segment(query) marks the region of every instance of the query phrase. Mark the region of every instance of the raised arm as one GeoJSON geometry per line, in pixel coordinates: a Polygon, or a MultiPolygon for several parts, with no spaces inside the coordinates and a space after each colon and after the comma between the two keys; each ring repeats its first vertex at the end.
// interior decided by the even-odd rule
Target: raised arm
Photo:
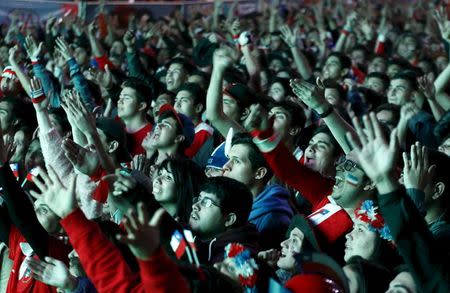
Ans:
{"type": "Polygon", "coordinates": [[[9,58],[8,60],[13,70],[16,74],[23,88],[27,94],[28,95],[30,95],[30,88],[29,79],[25,73],[22,69],[17,60],[17,56],[19,49],[17,45],[9,49],[9,58]]]}
{"type": "Polygon", "coordinates": [[[309,80],[312,75],[312,70],[310,65],[303,53],[298,49],[297,44],[297,37],[299,29],[298,27],[292,31],[286,24],[281,27],[282,38],[289,47],[293,57],[297,70],[301,76],[305,80],[309,80]]]}

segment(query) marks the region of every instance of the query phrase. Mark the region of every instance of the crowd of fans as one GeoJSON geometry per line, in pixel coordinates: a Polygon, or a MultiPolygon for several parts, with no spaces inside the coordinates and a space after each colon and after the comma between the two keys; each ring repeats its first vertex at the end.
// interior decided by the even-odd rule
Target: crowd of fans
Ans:
{"type": "Polygon", "coordinates": [[[262,12],[239,16],[235,1],[224,16],[221,0],[215,0],[213,14],[185,17],[178,8],[169,16],[156,20],[143,11],[124,15],[99,10],[92,21],[67,12],[62,19],[48,18],[41,24],[25,23],[15,16],[0,29],[0,258],[0,292],[401,292],[450,292],[449,280],[450,118],[450,22],[445,1],[419,1],[403,4],[396,1],[292,1],[286,4],[260,2],[262,12]]]}

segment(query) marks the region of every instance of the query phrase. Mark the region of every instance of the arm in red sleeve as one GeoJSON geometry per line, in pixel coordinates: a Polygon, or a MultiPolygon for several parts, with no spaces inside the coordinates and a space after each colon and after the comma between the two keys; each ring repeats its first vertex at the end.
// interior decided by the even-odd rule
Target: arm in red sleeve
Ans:
{"type": "Polygon", "coordinates": [[[379,35],[376,42],[375,49],[375,54],[379,55],[383,55],[385,52],[385,37],[381,35],[379,35]]]}
{"type": "Polygon", "coordinates": [[[59,222],[67,233],[71,243],[78,254],[82,265],[98,292],[143,292],[142,284],[140,284],[138,275],[134,274],[129,268],[117,247],[108,240],[96,223],[88,220],[80,209],[77,209],[59,222]]]}
{"type": "Polygon", "coordinates": [[[108,54],[104,54],[100,57],[95,57],[95,59],[98,65],[101,70],[105,70],[104,69],[107,64],[109,68],[110,69],[114,68],[114,66],[109,59],[107,55],[108,54]]]}
{"type": "Polygon", "coordinates": [[[146,292],[156,293],[171,292],[186,293],[191,291],[187,282],[179,271],[176,264],[169,258],[162,248],[159,248],[149,260],[139,260],[139,264],[142,284],[146,292]]]}
{"type": "Polygon", "coordinates": [[[272,170],[277,177],[284,182],[301,193],[311,204],[314,210],[317,205],[327,196],[331,193],[334,184],[334,180],[323,176],[319,173],[312,170],[300,164],[275,134],[268,137],[268,133],[252,132],[253,140],[262,152],[264,157],[272,170]]]}

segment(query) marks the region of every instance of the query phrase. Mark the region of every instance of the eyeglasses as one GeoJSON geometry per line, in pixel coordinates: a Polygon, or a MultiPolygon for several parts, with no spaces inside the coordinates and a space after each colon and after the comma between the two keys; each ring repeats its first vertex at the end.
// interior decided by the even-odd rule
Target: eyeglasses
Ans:
{"type": "Polygon", "coordinates": [[[357,163],[349,159],[345,159],[347,158],[345,156],[341,156],[335,164],[336,167],[340,167],[344,169],[345,171],[352,172],[356,169],[362,170],[357,164],[357,163]]]}
{"type": "Polygon", "coordinates": [[[201,197],[203,198],[198,197],[194,197],[193,200],[193,204],[195,204],[199,203],[202,208],[208,208],[212,206],[213,205],[218,207],[221,208],[221,206],[215,202],[215,201],[208,197],[201,197]]]}

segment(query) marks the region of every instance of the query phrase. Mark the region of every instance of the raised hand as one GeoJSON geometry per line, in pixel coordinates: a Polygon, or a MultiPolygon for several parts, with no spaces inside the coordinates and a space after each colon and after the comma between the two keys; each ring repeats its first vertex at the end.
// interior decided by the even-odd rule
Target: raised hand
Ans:
{"type": "Polygon", "coordinates": [[[160,245],[160,233],[159,229],[162,218],[165,212],[163,208],[158,209],[150,220],[147,212],[143,203],[140,202],[137,207],[137,211],[132,210],[128,212],[123,222],[128,235],[117,235],[118,240],[128,245],[133,254],[139,259],[146,260],[151,257],[160,245]]]}
{"type": "Polygon", "coordinates": [[[112,194],[115,196],[122,196],[123,194],[128,192],[132,190],[136,187],[137,183],[137,181],[130,175],[123,172],[119,169],[116,169],[115,174],[105,175],[102,179],[108,182],[110,187],[110,191],[111,189],[113,190],[112,194]]]}
{"type": "Polygon", "coordinates": [[[283,25],[280,29],[281,33],[281,37],[287,45],[291,48],[295,48],[297,44],[297,37],[299,30],[299,28],[297,27],[292,31],[287,25],[283,25]]]}
{"type": "Polygon", "coordinates": [[[63,185],[60,179],[51,166],[48,166],[48,175],[43,169],[39,169],[39,176],[34,178],[34,182],[40,192],[40,193],[30,190],[31,195],[36,198],[41,198],[58,217],[64,218],[77,208],[77,204],[75,192],[75,187],[76,175],[72,177],[67,187],[63,185]]]}
{"type": "Polygon", "coordinates": [[[85,133],[91,133],[96,131],[95,119],[92,115],[86,108],[76,91],[66,92],[64,103],[63,101],[62,106],[65,111],[70,119],[76,126],[79,130],[85,133]]]}
{"type": "Polygon", "coordinates": [[[353,121],[357,134],[358,138],[354,138],[350,133],[347,133],[347,138],[358,160],[359,164],[363,169],[368,177],[374,182],[377,183],[387,178],[395,178],[395,167],[397,160],[398,148],[398,141],[396,137],[397,130],[395,129],[391,132],[390,141],[386,140],[375,114],[372,111],[369,116],[365,115],[363,121],[365,129],[363,130],[358,119],[354,117],[353,121]]]}
{"type": "Polygon", "coordinates": [[[418,78],[418,82],[419,90],[422,92],[426,99],[431,100],[435,100],[436,90],[431,76],[422,76],[418,78]]]}
{"type": "Polygon", "coordinates": [[[250,106],[250,111],[249,115],[244,124],[244,128],[249,132],[256,129],[257,130],[265,130],[269,128],[269,116],[265,108],[259,104],[254,104],[250,106]]]}
{"type": "Polygon", "coordinates": [[[403,121],[407,121],[419,112],[420,110],[414,102],[408,102],[401,106],[400,113],[400,120],[403,121]]]}
{"type": "Polygon", "coordinates": [[[42,85],[38,77],[34,77],[30,79],[30,87],[31,93],[30,97],[34,107],[36,111],[41,111],[48,108],[49,103],[49,99],[45,96],[42,85]]]}
{"type": "Polygon", "coordinates": [[[135,170],[139,171],[147,175],[149,174],[151,165],[150,160],[147,159],[145,155],[142,154],[134,156],[132,163],[132,169],[135,170]]]}
{"type": "Polygon", "coordinates": [[[311,84],[303,80],[297,79],[290,80],[290,85],[295,95],[303,101],[307,106],[316,111],[320,114],[324,112],[330,105],[324,96],[324,87],[321,80],[318,77],[316,80],[316,85],[311,84]]]}
{"type": "Polygon", "coordinates": [[[62,141],[61,147],[64,151],[67,158],[78,171],[89,176],[94,173],[97,169],[99,165],[99,160],[97,154],[94,150],[84,148],[73,141],[67,138],[62,141]]]}
{"type": "Polygon", "coordinates": [[[8,62],[9,60],[10,65],[15,66],[19,65],[18,64],[18,55],[19,49],[17,45],[15,45],[9,49],[8,62]]]}
{"type": "Polygon", "coordinates": [[[425,147],[418,142],[411,146],[409,159],[406,152],[403,152],[403,159],[404,163],[403,174],[403,179],[405,188],[413,188],[418,189],[424,191],[425,187],[430,183],[434,174],[435,169],[436,165],[429,166],[428,153],[425,147]]]}
{"type": "Polygon", "coordinates": [[[280,251],[279,251],[275,249],[272,249],[268,250],[259,252],[257,256],[259,260],[261,260],[265,262],[271,267],[276,267],[278,260],[280,256],[280,251]]]}
{"type": "Polygon", "coordinates": [[[36,42],[32,36],[30,35],[25,38],[25,40],[24,47],[28,56],[31,61],[35,61],[38,60],[42,52],[43,43],[41,42],[38,44],[36,44],[36,42]]]}
{"type": "Polygon", "coordinates": [[[443,7],[440,8],[435,10],[434,19],[435,19],[440,31],[441,35],[442,38],[448,43],[450,43],[450,21],[448,20],[448,16],[443,7]]]}
{"type": "Polygon", "coordinates": [[[223,71],[231,65],[233,61],[231,55],[230,49],[226,47],[222,47],[215,50],[213,56],[213,68],[216,69],[223,70],[223,71]]]}
{"type": "Polygon", "coordinates": [[[61,54],[61,55],[65,60],[66,61],[70,60],[73,56],[73,51],[71,47],[68,44],[62,37],[58,37],[56,40],[56,43],[55,50],[61,54]]]}
{"type": "Polygon", "coordinates": [[[72,291],[76,289],[77,285],[77,281],[75,277],[70,274],[69,270],[65,264],[61,261],[50,257],[45,257],[45,261],[40,260],[32,258],[27,258],[26,262],[31,270],[31,276],[35,279],[48,285],[56,287],[65,291],[72,291]]]}
{"type": "Polygon", "coordinates": [[[129,30],[124,34],[123,41],[124,43],[127,48],[132,48],[134,52],[135,49],[136,39],[134,32],[133,32],[129,30]]]}

